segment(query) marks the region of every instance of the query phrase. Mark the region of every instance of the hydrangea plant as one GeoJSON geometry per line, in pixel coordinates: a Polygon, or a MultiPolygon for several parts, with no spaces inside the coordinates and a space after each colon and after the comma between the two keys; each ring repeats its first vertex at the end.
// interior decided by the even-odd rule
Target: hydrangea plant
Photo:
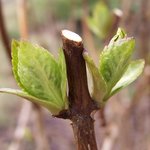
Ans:
{"type": "Polygon", "coordinates": [[[119,28],[115,36],[111,40],[101,53],[99,57],[99,64],[96,66],[91,58],[84,49],[82,40],[80,36],[70,31],[66,30],[62,30],[63,49],[60,49],[58,58],[56,59],[45,49],[37,45],[24,41],[20,41],[12,40],[12,65],[14,76],[21,90],[5,88],[1,88],[0,92],[13,94],[24,98],[30,101],[38,104],[48,109],[54,116],[62,118],[69,119],[73,122],[73,128],[78,147],[79,150],[87,150],[90,146],[90,150],[96,150],[97,148],[94,133],[94,121],[89,114],[94,110],[103,108],[110,97],[131,83],[141,74],[144,67],[144,60],[136,60],[132,61],[131,58],[134,50],[135,42],[134,38],[128,37],[123,30],[119,28]],[[93,90],[90,96],[87,85],[87,79],[85,62],[92,76],[93,84],[93,90]],[[67,90],[67,80],[68,82],[68,93],[67,90]]]}

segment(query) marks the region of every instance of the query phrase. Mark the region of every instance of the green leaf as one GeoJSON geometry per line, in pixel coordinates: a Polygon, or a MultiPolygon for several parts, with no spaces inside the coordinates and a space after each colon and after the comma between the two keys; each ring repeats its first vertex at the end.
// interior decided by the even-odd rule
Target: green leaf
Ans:
{"type": "Polygon", "coordinates": [[[59,108],[58,105],[55,104],[50,102],[51,101],[47,101],[45,100],[39,99],[36,97],[32,96],[27,93],[20,90],[7,88],[0,88],[0,92],[2,93],[6,93],[16,95],[20,97],[24,98],[30,101],[38,104],[45,107],[46,108],[50,111],[52,111],[50,112],[54,115],[60,114],[59,113],[61,110],[60,106],[59,108]]]}
{"type": "Polygon", "coordinates": [[[122,39],[126,37],[126,33],[125,32],[122,28],[118,28],[116,35],[111,39],[110,43],[112,43],[118,40],[122,39]]]}
{"type": "Polygon", "coordinates": [[[21,82],[20,83],[20,79],[18,75],[18,49],[20,45],[19,42],[20,41],[12,40],[11,46],[12,50],[12,68],[14,76],[18,84],[22,89],[23,87],[23,86],[21,82]]]}
{"type": "Polygon", "coordinates": [[[107,6],[104,2],[97,2],[93,10],[92,15],[92,16],[88,18],[87,22],[89,27],[92,31],[95,34],[99,37],[103,39],[107,36],[109,32],[112,25],[112,14],[107,6]]]}
{"type": "Polygon", "coordinates": [[[67,79],[66,68],[66,64],[64,54],[62,49],[60,49],[59,52],[58,62],[60,74],[61,74],[61,92],[63,100],[64,100],[65,105],[66,109],[68,106],[67,93],[66,94],[67,88],[67,79]]]}
{"type": "Polygon", "coordinates": [[[120,79],[126,70],[129,64],[131,56],[132,55],[135,43],[134,39],[132,38],[122,38],[124,39],[119,39],[116,41],[112,42],[107,46],[105,48],[100,56],[100,60],[99,69],[100,73],[103,77],[107,85],[107,92],[109,93],[111,90],[120,79]]]}
{"type": "Polygon", "coordinates": [[[89,70],[91,74],[93,82],[93,86],[92,97],[94,100],[98,102],[99,106],[102,106],[103,104],[102,99],[103,101],[104,96],[106,93],[106,84],[104,80],[99,72],[98,68],[95,65],[93,61],[87,54],[88,53],[83,53],[83,56],[87,64],[89,70]]]}
{"type": "Polygon", "coordinates": [[[136,80],[138,76],[142,73],[144,66],[144,60],[135,60],[137,61],[132,61],[129,65],[127,69],[122,77],[113,88],[111,92],[109,97],[113,95],[117,92],[124,88],[134,81],[135,80],[136,80]]]}
{"type": "Polygon", "coordinates": [[[12,57],[13,71],[16,79],[19,85],[24,91],[33,96],[39,98],[57,105],[63,109],[67,109],[68,107],[67,97],[63,96],[66,94],[66,71],[63,54],[61,52],[60,54],[58,62],[55,59],[48,51],[43,48],[36,45],[34,45],[28,42],[26,42],[20,41],[22,42],[13,41],[12,46],[12,57]]]}

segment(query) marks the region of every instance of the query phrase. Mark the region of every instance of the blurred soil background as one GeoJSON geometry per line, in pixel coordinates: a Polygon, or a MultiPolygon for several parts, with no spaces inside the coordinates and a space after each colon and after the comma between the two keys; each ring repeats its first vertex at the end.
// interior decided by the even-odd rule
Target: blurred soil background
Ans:
{"type": "MultiPolygon", "coordinates": [[[[60,33],[62,29],[68,29],[77,33],[83,37],[85,48],[93,58],[96,64],[98,62],[98,57],[101,51],[115,33],[118,27],[123,27],[129,36],[135,37],[136,43],[134,58],[143,58],[146,62],[144,71],[140,78],[130,86],[111,98],[104,109],[103,113],[98,111],[94,116],[95,120],[95,129],[99,150],[150,150],[150,8],[150,0],[64,0],[0,0],[0,11],[3,15],[0,15],[0,88],[3,87],[18,88],[13,76],[11,66],[9,55],[10,55],[10,43],[12,39],[25,39],[42,46],[47,49],[57,57],[58,50],[62,45],[60,37],[60,33]],[[103,119],[101,119],[105,117],[105,123],[103,119]]],[[[0,150],[76,150],[70,121],[52,117],[50,113],[46,110],[30,103],[15,96],[4,94],[0,94],[0,150]]],[[[90,77],[89,78],[89,89],[91,89],[92,85],[90,77]]]]}

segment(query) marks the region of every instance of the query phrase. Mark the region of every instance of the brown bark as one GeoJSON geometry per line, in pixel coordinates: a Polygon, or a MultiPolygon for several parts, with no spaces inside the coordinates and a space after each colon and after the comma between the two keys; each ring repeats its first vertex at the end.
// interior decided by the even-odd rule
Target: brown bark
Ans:
{"type": "Polygon", "coordinates": [[[70,105],[69,112],[69,117],[72,121],[73,130],[74,130],[75,139],[77,144],[78,150],[97,150],[97,148],[94,131],[94,121],[91,117],[90,115],[92,111],[96,109],[94,102],[91,98],[88,89],[87,82],[86,69],[85,62],[82,55],[84,49],[83,45],[82,40],[80,41],[72,40],[65,36],[62,31],[63,51],[64,49],[64,51],[66,62],[69,91],[69,101],[70,105]]]}
{"type": "Polygon", "coordinates": [[[83,43],[74,41],[68,39],[62,35],[63,45],[64,52],[66,61],[67,70],[67,74],[69,89],[69,96],[70,106],[73,107],[74,111],[88,113],[86,112],[91,113],[91,110],[87,110],[88,106],[90,108],[92,107],[90,106],[92,102],[88,89],[87,83],[86,70],[85,62],[82,55],[84,49],[83,47],[83,43]]]}
{"type": "Polygon", "coordinates": [[[94,120],[89,116],[82,116],[84,115],[78,116],[79,115],[72,117],[72,123],[73,121],[72,125],[74,133],[75,139],[77,144],[78,150],[97,150],[95,135],[94,130],[94,120]]]}

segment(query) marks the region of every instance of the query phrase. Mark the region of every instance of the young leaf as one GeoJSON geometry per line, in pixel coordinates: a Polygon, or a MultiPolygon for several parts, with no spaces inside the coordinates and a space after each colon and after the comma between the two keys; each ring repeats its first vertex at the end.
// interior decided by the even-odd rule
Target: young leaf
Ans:
{"type": "Polygon", "coordinates": [[[66,70],[66,66],[64,54],[62,49],[60,49],[59,52],[58,62],[60,74],[61,74],[61,92],[62,98],[64,101],[66,109],[68,106],[67,93],[66,94],[67,88],[67,79],[66,70]]]}
{"type": "Polygon", "coordinates": [[[6,93],[16,95],[20,97],[24,98],[30,101],[38,104],[45,107],[46,108],[54,115],[58,115],[62,108],[61,108],[57,105],[53,103],[52,103],[49,101],[44,100],[40,99],[39,99],[36,97],[32,96],[27,93],[20,90],[7,88],[0,88],[0,92],[2,93],[6,93]]]}
{"type": "Polygon", "coordinates": [[[89,20],[87,20],[89,28],[91,29],[94,34],[103,39],[106,38],[106,37],[108,34],[110,30],[112,23],[112,15],[109,9],[105,3],[101,1],[101,2],[98,1],[95,6],[92,13],[92,16],[87,19],[89,20]]]}
{"type": "Polygon", "coordinates": [[[117,38],[119,39],[113,42],[109,42],[111,43],[107,46],[105,48],[100,56],[100,60],[99,69],[100,73],[103,77],[107,85],[107,88],[108,94],[118,81],[119,81],[121,77],[124,73],[126,71],[127,67],[129,64],[131,56],[132,55],[135,43],[133,38],[122,38],[124,39],[117,38]]]}
{"type": "Polygon", "coordinates": [[[114,43],[116,41],[122,39],[126,37],[126,34],[124,30],[120,28],[118,28],[116,35],[111,39],[110,43],[114,43]]]}
{"type": "Polygon", "coordinates": [[[19,41],[13,40],[11,44],[12,52],[12,68],[14,76],[18,84],[22,89],[23,87],[23,86],[21,82],[20,83],[20,79],[18,75],[18,55],[19,41]]]}
{"type": "MultiPolygon", "coordinates": [[[[66,88],[61,89],[63,85],[63,88],[66,84],[66,77],[64,63],[57,63],[53,56],[46,50],[43,48],[36,45],[33,45],[28,42],[19,42],[13,41],[12,46],[12,54],[13,60],[12,58],[13,67],[13,71],[16,79],[19,84],[20,87],[30,95],[31,95],[40,99],[46,100],[58,105],[59,106],[61,106],[62,110],[67,108],[68,107],[67,102],[67,98],[63,99],[65,97],[61,94],[66,92],[66,88]],[[60,72],[60,67],[62,68],[60,72]]],[[[64,57],[61,54],[61,57],[59,57],[63,60],[59,62],[63,62],[64,57]]]]}
{"type": "Polygon", "coordinates": [[[113,95],[117,92],[124,88],[134,81],[142,72],[144,67],[144,60],[135,60],[137,61],[132,61],[129,65],[127,69],[122,77],[113,88],[111,92],[109,97],[113,95]]]}
{"type": "Polygon", "coordinates": [[[104,80],[100,74],[98,69],[95,65],[93,61],[87,54],[88,53],[83,53],[83,56],[87,64],[89,70],[91,74],[93,82],[93,86],[92,97],[94,100],[98,102],[99,106],[102,106],[103,104],[102,99],[103,101],[104,96],[106,93],[106,84],[104,80]]]}

